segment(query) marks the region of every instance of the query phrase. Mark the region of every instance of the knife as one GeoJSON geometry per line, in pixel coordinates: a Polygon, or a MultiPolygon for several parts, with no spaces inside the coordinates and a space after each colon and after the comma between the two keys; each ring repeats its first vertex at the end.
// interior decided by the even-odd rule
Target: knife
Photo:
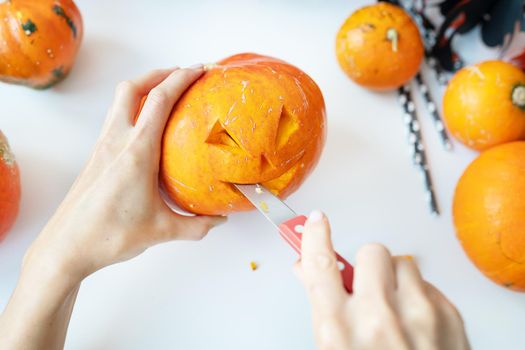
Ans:
{"type": "MultiPolygon", "coordinates": [[[[235,184],[235,186],[265,217],[278,228],[280,234],[289,245],[301,256],[301,236],[304,229],[304,225],[307,219],[304,215],[298,215],[282,201],[263,186],[258,184],[254,185],[235,184]]],[[[337,253],[336,254],[337,264],[341,272],[344,287],[350,293],[352,292],[353,274],[353,266],[337,253]]]]}

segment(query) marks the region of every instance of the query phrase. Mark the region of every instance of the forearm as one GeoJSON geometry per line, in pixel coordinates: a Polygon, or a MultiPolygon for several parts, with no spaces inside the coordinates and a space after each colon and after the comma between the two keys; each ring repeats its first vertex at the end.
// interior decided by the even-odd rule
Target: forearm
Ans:
{"type": "Polygon", "coordinates": [[[41,256],[32,256],[24,264],[21,275],[16,288],[6,308],[0,318],[0,350],[23,349],[63,349],[67,329],[72,311],[80,285],[80,280],[68,273],[67,268],[41,256]]]}

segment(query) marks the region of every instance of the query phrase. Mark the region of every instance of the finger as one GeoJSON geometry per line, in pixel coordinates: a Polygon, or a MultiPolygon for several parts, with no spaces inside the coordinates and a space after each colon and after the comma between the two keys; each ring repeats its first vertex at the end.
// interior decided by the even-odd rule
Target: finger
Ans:
{"type": "Polygon", "coordinates": [[[292,267],[293,272],[299,280],[300,282],[304,284],[304,274],[302,269],[301,260],[297,260],[292,267]]]}
{"type": "Polygon", "coordinates": [[[356,261],[354,273],[354,295],[377,296],[381,298],[393,292],[395,285],[394,268],[390,252],[383,246],[379,244],[369,244],[360,248],[356,256],[356,261]]]}
{"type": "Polygon", "coordinates": [[[402,257],[395,256],[393,259],[395,273],[396,279],[396,286],[399,291],[403,293],[411,293],[426,294],[426,292],[423,279],[419,270],[416,264],[412,258],[402,257]]]}
{"type": "Polygon", "coordinates": [[[440,346],[445,349],[470,349],[465,329],[464,322],[461,315],[455,306],[433,285],[425,281],[425,286],[430,299],[432,299],[437,306],[440,322],[440,326],[442,330],[441,334],[447,335],[440,337],[440,346]]]}
{"type": "Polygon", "coordinates": [[[203,74],[204,70],[202,65],[195,68],[189,68],[177,70],[171,74],[163,81],[149,92],[135,127],[138,133],[147,137],[152,142],[158,142],[160,145],[160,140],[166,123],[175,104],[180,97],[193,82],[203,74]]]}
{"type": "Polygon", "coordinates": [[[397,285],[396,296],[398,313],[406,331],[406,335],[411,344],[412,348],[417,349],[433,348],[431,345],[436,343],[438,334],[438,327],[439,319],[435,302],[429,297],[426,291],[425,283],[417,266],[412,258],[402,257],[394,257],[393,260],[397,285]]]}
{"type": "Polygon", "coordinates": [[[145,95],[178,68],[154,70],[136,79],[124,81],[118,84],[116,89],[115,96],[106,121],[103,131],[107,132],[112,129],[122,130],[131,128],[134,117],[136,115],[141,98],[145,95]]]}
{"type": "Polygon", "coordinates": [[[213,228],[219,226],[227,221],[227,217],[219,216],[185,216],[172,212],[170,209],[166,208],[159,215],[157,221],[158,222],[153,239],[158,243],[174,240],[199,240],[205,237],[208,232],[213,228]]]}
{"type": "Polygon", "coordinates": [[[430,299],[432,299],[434,303],[441,305],[446,312],[447,318],[458,320],[461,324],[463,321],[461,315],[457,309],[454,305],[442,292],[429,282],[424,281],[424,286],[428,295],[430,299]]]}
{"type": "Polygon", "coordinates": [[[302,236],[302,244],[301,263],[303,274],[303,280],[314,309],[322,310],[331,313],[339,310],[340,306],[345,299],[346,293],[343,286],[342,279],[337,263],[330,236],[330,229],[328,221],[324,214],[319,211],[314,211],[310,215],[305,224],[304,232],[302,236]]]}

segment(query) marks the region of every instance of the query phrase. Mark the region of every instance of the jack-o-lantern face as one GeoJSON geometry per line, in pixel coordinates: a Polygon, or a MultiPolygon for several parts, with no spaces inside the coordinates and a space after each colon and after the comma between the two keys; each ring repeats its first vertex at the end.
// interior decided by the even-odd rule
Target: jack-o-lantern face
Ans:
{"type": "Polygon", "coordinates": [[[223,60],[207,72],[187,91],[174,108],[164,134],[161,168],[161,177],[167,193],[179,206],[194,213],[216,215],[253,208],[244,197],[232,184],[250,184],[261,183],[281,197],[285,197],[297,189],[318,161],[325,140],[325,109],[322,94],[313,80],[302,71],[280,60],[253,54],[239,54],[223,60]]]}

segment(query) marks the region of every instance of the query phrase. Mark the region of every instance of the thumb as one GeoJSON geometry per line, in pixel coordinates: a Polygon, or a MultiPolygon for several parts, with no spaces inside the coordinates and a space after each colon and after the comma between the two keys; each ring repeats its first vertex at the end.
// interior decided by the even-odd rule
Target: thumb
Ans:
{"type": "Polygon", "coordinates": [[[211,229],[220,225],[227,221],[227,217],[219,216],[184,216],[171,211],[171,209],[167,208],[159,216],[155,239],[159,242],[164,242],[174,240],[200,240],[206,236],[211,229]]]}

